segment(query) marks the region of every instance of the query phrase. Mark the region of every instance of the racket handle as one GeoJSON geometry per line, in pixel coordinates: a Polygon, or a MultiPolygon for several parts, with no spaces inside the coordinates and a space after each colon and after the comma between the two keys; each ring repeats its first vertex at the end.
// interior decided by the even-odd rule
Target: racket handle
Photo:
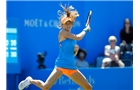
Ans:
{"type": "Polygon", "coordinates": [[[88,29],[87,29],[82,30],[86,32],[86,33],[89,32],[88,29]]]}
{"type": "Polygon", "coordinates": [[[84,30],[86,32],[90,32],[90,28],[91,29],[89,25],[89,23],[84,30]]]}
{"type": "Polygon", "coordinates": [[[87,25],[86,28],[82,31],[89,32],[87,25]]]}

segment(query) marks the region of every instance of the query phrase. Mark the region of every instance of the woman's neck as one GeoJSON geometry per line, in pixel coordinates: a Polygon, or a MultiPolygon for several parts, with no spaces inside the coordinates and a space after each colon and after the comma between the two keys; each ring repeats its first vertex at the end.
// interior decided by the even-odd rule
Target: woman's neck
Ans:
{"type": "Polygon", "coordinates": [[[64,29],[62,29],[68,32],[70,32],[70,30],[64,29]]]}
{"type": "Polygon", "coordinates": [[[127,29],[126,27],[125,32],[128,33],[130,32],[128,27],[127,29]]]}
{"type": "Polygon", "coordinates": [[[111,46],[111,49],[114,49],[115,47],[115,45],[111,46]]]}

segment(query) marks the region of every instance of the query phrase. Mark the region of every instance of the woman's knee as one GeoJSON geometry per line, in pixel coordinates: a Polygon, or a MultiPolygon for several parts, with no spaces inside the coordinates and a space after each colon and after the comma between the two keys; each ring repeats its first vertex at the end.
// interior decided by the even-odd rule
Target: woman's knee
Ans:
{"type": "Polygon", "coordinates": [[[104,58],[102,62],[103,63],[110,63],[112,60],[109,58],[104,58]]]}
{"type": "Polygon", "coordinates": [[[50,85],[45,83],[42,88],[42,90],[48,90],[52,87],[48,86],[50,85]]]}

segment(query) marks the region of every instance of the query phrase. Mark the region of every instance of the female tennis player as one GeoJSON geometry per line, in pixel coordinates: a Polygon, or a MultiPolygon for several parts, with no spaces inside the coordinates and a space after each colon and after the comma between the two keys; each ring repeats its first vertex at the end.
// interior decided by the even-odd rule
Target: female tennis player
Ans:
{"type": "Polygon", "coordinates": [[[71,6],[70,7],[66,9],[64,6],[60,5],[64,10],[66,12],[62,14],[60,18],[61,24],[61,28],[62,28],[59,33],[58,37],[59,45],[59,54],[57,58],[55,63],[55,67],[54,69],[46,81],[47,82],[44,82],[40,80],[36,80],[29,76],[24,80],[20,82],[18,86],[19,90],[22,90],[29,85],[32,84],[36,85],[38,87],[43,90],[49,90],[58,78],[63,74],[70,78],[71,79],[79,85],[85,90],[92,90],[92,86],[90,84],[86,79],[84,75],[78,70],[74,64],[74,60],[75,60],[74,56],[77,54],[78,50],[79,49],[77,43],[76,45],[76,40],[80,40],[84,37],[86,33],[90,31],[90,27],[89,25],[84,29],[79,34],[75,35],[71,33],[71,29],[73,25],[74,21],[75,20],[77,16],[79,16],[78,12],[71,6]]]}

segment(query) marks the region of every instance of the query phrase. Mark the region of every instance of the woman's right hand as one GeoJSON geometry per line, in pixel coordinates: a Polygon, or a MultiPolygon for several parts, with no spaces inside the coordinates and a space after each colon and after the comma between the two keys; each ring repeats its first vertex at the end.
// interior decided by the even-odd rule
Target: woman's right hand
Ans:
{"type": "Polygon", "coordinates": [[[85,29],[83,30],[88,30],[89,33],[91,29],[90,26],[90,25],[87,25],[85,29]]]}

